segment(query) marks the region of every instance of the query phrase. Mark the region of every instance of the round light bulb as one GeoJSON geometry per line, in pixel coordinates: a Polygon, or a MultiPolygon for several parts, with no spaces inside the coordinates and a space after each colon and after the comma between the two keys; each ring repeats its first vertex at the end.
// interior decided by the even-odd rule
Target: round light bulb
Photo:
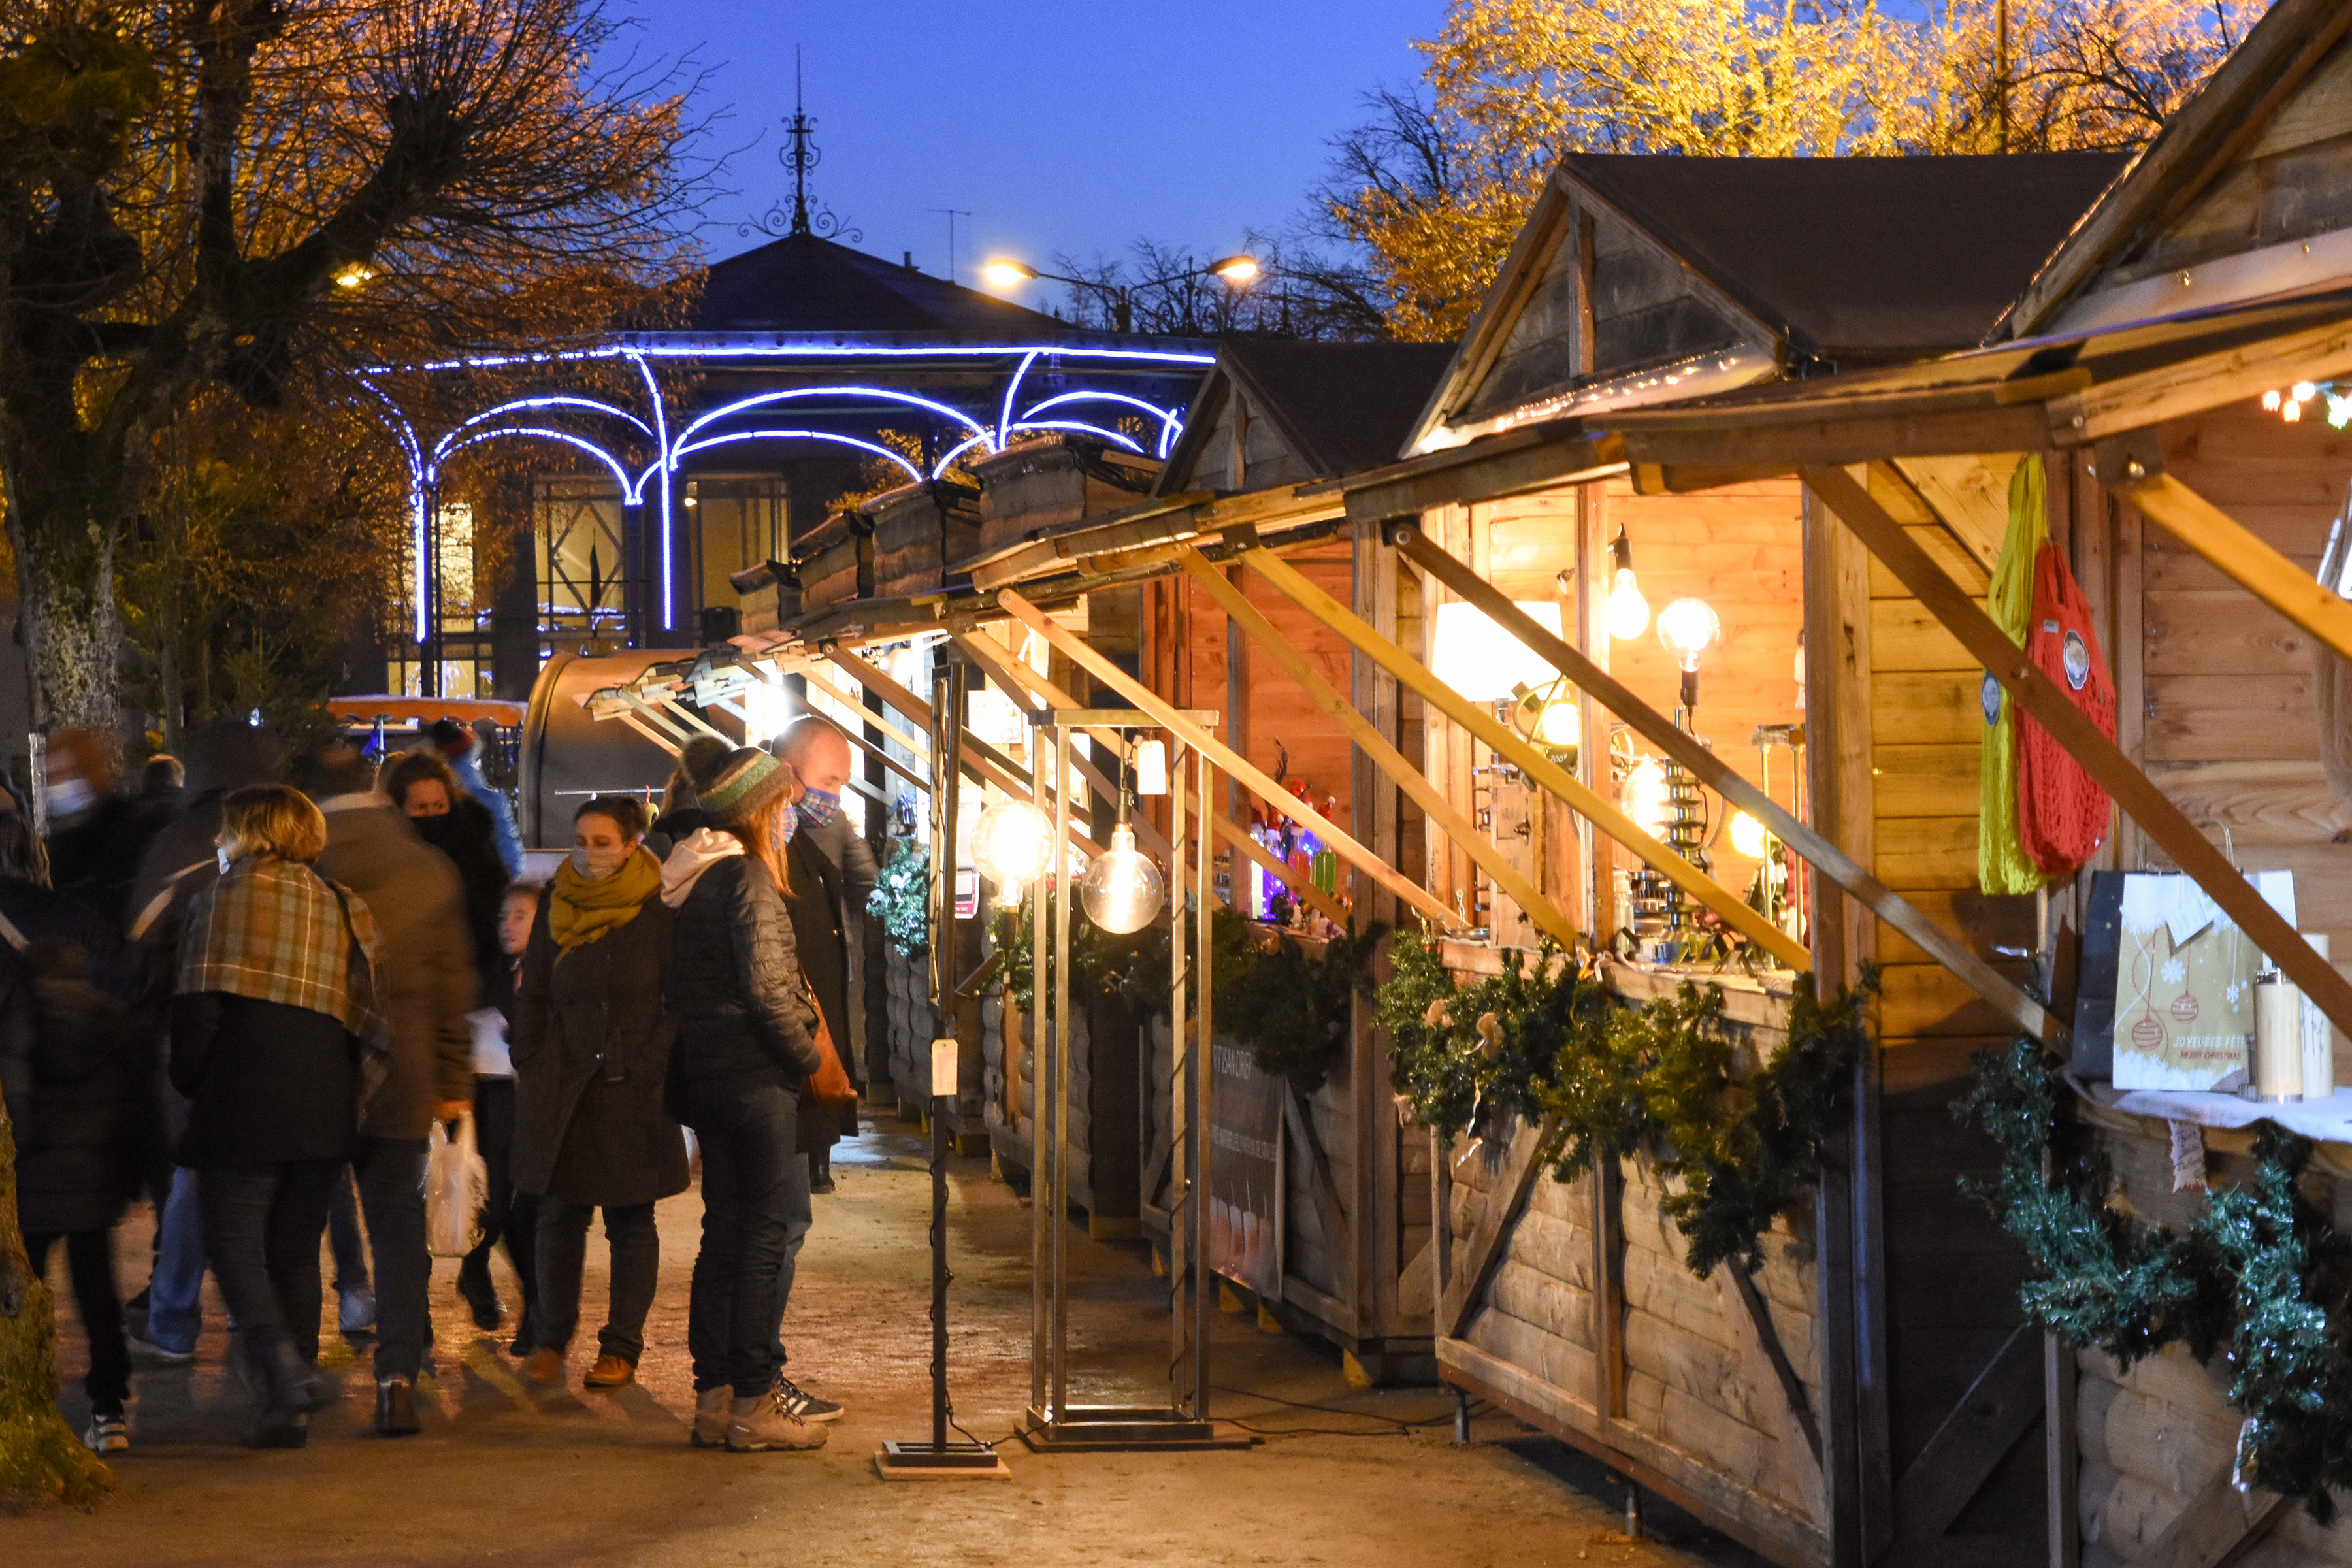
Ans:
{"type": "Polygon", "coordinates": [[[1749,859],[1763,860],[1773,851],[1778,843],[1777,837],[1756,818],[1743,811],[1735,814],[1729,825],[1729,834],[1734,849],[1749,859]]]}
{"type": "Polygon", "coordinates": [[[1140,931],[1157,916],[1165,902],[1164,884],[1158,866],[1135,848],[1135,837],[1131,827],[1122,825],[1113,828],[1110,847],[1089,867],[1080,884],[1079,894],[1084,913],[1101,930],[1117,935],[1140,931]]]}
{"type": "Polygon", "coordinates": [[[1639,590],[1633,571],[1626,566],[1616,572],[1607,607],[1610,634],[1615,640],[1630,640],[1640,636],[1648,626],[1650,616],[1649,605],[1639,590]]]}
{"type": "Polygon", "coordinates": [[[1045,867],[1050,827],[1043,813],[1028,802],[1005,800],[986,808],[974,825],[971,844],[973,862],[982,874],[998,885],[997,903],[1009,908],[1018,902],[1022,888],[1040,875],[1045,867]]]}
{"type": "Polygon", "coordinates": [[[2317,395],[2317,389],[2315,384],[2305,381],[2295,383],[2291,391],[2291,396],[2296,402],[2306,403],[2315,399],[2317,395]]]}
{"type": "Polygon", "coordinates": [[[1654,837],[1663,832],[1671,811],[1667,777],[1664,767],[1656,759],[1644,756],[1636,761],[1629,771],[1622,787],[1622,804],[1627,815],[1654,837]]]}
{"type": "Polygon", "coordinates": [[[1555,694],[1543,700],[1538,708],[1534,738],[1538,744],[1555,751],[1577,748],[1580,742],[1580,721],[1575,698],[1565,694],[1555,694]]]}
{"type": "Polygon", "coordinates": [[[1658,614],[1657,631],[1661,643],[1676,656],[1682,670],[1696,671],[1701,656],[1719,640],[1721,627],[1717,613],[1701,599],[1685,598],[1674,601],[1658,614]]]}

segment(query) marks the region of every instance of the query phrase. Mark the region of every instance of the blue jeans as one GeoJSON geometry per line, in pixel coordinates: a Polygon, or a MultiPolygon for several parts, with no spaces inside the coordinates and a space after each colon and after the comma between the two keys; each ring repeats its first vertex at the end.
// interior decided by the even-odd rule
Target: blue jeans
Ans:
{"type": "Polygon", "coordinates": [[[373,1363],[377,1380],[416,1379],[430,1335],[429,1294],[431,1262],[426,1242],[425,1189],[428,1141],[362,1137],[353,1166],[374,1266],[378,1337],[373,1363]]]}
{"type": "Polygon", "coordinates": [[[194,1352],[201,1326],[200,1292],[206,1268],[196,1171],[187,1168],[176,1169],[162,1218],[158,1250],[149,1289],[148,1340],[159,1348],[176,1353],[194,1352]]]}
{"type": "Polygon", "coordinates": [[[775,1080],[732,1079],[689,1086],[687,1118],[701,1146],[703,1215],[700,1248],[692,1273],[688,1340],[698,1393],[730,1384],[738,1398],[756,1397],[769,1387],[786,1360],[778,1330],[789,1299],[796,1258],[811,1221],[808,1166],[797,1145],[799,1092],[775,1080]]]}

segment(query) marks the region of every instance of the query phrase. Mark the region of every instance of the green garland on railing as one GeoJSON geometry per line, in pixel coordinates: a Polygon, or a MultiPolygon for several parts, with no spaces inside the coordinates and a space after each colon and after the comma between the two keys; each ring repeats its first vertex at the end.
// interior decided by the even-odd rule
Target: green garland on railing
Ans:
{"type": "MultiPolygon", "coordinates": [[[[1370,992],[1370,959],[1386,927],[1334,938],[1322,955],[1311,954],[1286,934],[1269,945],[1268,930],[1221,907],[1211,913],[1214,1030],[1249,1048],[1262,1071],[1285,1078],[1303,1092],[1314,1093],[1346,1053],[1353,994],[1370,992]]],[[[1074,998],[1108,994],[1122,1001],[1139,1016],[1167,1016],[1172,1001],[1170,929],[1158,925],[1127,937],[1107,934],[1082,918],[1071,921],[1071,976],[1074,998]]],[[[1011,1003],[1024,1013],[1034,1009],[1034,966],[1028,905],[1000,932],[1001,982],[1011,1003]]]]}
{"type": "Polygon", "coordinates": [[[901,840],[877,875],[877,883],[866,904],[866,912],[881,920],[887,940],[902,956],[913,957],[928,952],[930,889],[929,857],[911,840],[901,840]]]}
{"type": "Polygon", "coordinates": [[[2020,1290],[2025,1314],[2074,1345],[2100,1347],[2126,1367],[2178,1340],[2202,1362],[2225,1350],[2234,1372],[2228,1397],[2243,1416],[2235,1461],[2238,1480],[2300,1500],[2322,1524],[2333,1515],[2332,1489],[2352,1489],[2352,1352],[2347,1352],[2347,1310],[2352,1310],[2352,1245],[2335,1232],[2298,1184],[2313,1152],[2310,1142],[2266,1121],[2258,1124],[2252,1186],[2212,1194],[2186,1233],[2133,1222],[2112,1205],[2113,1172],[2080,1130],[2059,1116],[2066,1091],[2039,1043],[2021,1038],[2004,1049],[1979,1052],[1975,1084],[1953,1112],[1985,1128],[2003,1155],[1998,1183],[1965,1182],[2026,1250],[2035,1274],[2020,1290]]]}
{"type": "Polygon", "coordinates": [[[1719,986],[1682,983],[1674,996],[1632,1005],[1610,995],[1591,956],[1504,952],[1501,973],[1458,985],[1431,936],[1407,931],[1392,946],[1394,978],[1378,991],[1376,1021],[1394,1040],[1391,1081],[1422,1122],[1445,1135],[1496,1128],[1507,1114],[1552,1124],[1549,1142],[1539,1152],[1560,1182],[1573,1179],[1597,1157],[1646,1156],[1671,1191],[1664,1205],[1690,1243],[1686,1263],[1702,1279],[1726,1260],[1751,1274],[1760,1264],[1762,1234],[1819,1178],[1827,1142],[1850,1104],[1853,1073],[1864,1043],[1862,991],[1845,991],[1828,1007],[1818,1003],[1809,977],[1799,984],[1790,1007],[1788,1046],[1742,1083],[1733,1071],[1738,1040],[1719,986]]]}

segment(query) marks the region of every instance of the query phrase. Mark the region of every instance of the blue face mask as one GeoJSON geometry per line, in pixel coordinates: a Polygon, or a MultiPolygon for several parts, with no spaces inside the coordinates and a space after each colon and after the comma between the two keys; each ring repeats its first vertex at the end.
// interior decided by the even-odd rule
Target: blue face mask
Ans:
{"type": "Polygon", "coordinates": [[[806,789],[797,809],[800,816],[815,828],[829,827],[840,814],[841,797],[837,793],[813,789],[806,789]]]}
{"type": "Polygon", "coordinates": [[[799,821],[799,812],[793,805],[787,804],[782,806],[779,816],[778,836],[777,840],[779,847],[788,843],[795,834],[799,821]]]}

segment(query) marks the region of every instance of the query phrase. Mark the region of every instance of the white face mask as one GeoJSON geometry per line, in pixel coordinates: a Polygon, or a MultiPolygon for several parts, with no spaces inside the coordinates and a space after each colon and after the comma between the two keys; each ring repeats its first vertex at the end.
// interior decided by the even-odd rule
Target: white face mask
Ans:
{"type": "Polygon", "coordinates": [[[630,853],[626,848],[619,847],[593,848],[581,847],[574,849],[572,858],[574,869],[582,876],[591,880],[602,879],[618,868],[630,853]]]}
{"type": "Polygon", "coordinates": [[[79,815],[96,804],[96,794],[88,781],[77,776],[59,781],[50,785],[47,792],[49,810],[53,815],[68,817],[79,815]]]}
{"type": "Polygon", "coordinates": [[[225,876],[232,866],[232,858],[226,846],[216,846],[216,857],[219,872],[225,876]]]}

